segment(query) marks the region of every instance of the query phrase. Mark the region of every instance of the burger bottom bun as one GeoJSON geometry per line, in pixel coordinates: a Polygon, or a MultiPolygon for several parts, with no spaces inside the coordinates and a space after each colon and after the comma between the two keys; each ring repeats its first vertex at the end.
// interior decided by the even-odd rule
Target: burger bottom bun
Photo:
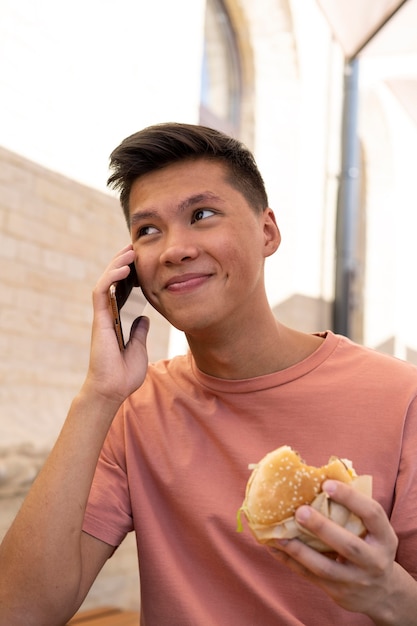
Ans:
{"type": "MultiPolygon", "coordinates": [[[[292,516],[278,523],[267,525],[254,524],[253,522],[248,525],[258,542],[265,544],[274,546],[277,539],[292,539],[296,538],[319,552],[334,552],[333,548],[325,544],[314,535],[298,524],[294,516],[292,516]]],[[[366,529],[361,519],[354,514],[342,505],[330,499],[325,492],[320,492],[309,505],[329,519],[357,536],[362,537],[366,534],[366,529]]],[[[372,477],[368,475],[364,475],[356,477],[349,483],[352,488],[366,495],[371,496],[372,492],[372,477]]]]}

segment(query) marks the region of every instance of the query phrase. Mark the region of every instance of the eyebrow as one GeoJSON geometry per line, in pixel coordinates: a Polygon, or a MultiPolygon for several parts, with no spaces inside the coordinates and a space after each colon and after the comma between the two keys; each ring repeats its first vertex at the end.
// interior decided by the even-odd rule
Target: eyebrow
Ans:
{"type": "MultiPolygon", "coordinates": [[[[203,202],[212,201],[221,201],[221,198],[217,195],[211,192],[201,192],[203,193],[194,194],[181,201],[176,208],[179,213],[186,211],[190,207],[203,202]]],[[[150,209],[139,210],[130,216],[130,227],[133,227],[137,222],[145,220],[151,220],[157,218],[160,214],[158,210],[152,208],[150,209]]]]}

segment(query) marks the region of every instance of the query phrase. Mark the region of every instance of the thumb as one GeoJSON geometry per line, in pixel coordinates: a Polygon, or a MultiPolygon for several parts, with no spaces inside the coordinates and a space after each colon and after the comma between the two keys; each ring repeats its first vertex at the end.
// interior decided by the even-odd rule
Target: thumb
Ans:
{"type": "Polygon", "coordinates": [[[133,340],[133,341],[137,340],[144,345],[146,345],[146,340],[148,333],[150,325],[150,319],[146,316],[138,316],[132,324],[130,332],[129,342],[133,340]]]}

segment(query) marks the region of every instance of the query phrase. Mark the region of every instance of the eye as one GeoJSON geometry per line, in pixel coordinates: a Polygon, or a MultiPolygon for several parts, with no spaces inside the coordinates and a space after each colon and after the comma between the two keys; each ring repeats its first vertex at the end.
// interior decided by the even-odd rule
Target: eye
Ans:
{"type": "Polygon", "coordinates": [[[143,226],[138,229],[136,234],[137,238],[148,236],[154,234],[158,232],[157,228],[153,226],[143,226]]]}
{"type": "Polygon", "coordinates": [[[192,223],[203,220],[215,214],[214,210],[208,209],[197,209],[193,214],[192,223]]]}

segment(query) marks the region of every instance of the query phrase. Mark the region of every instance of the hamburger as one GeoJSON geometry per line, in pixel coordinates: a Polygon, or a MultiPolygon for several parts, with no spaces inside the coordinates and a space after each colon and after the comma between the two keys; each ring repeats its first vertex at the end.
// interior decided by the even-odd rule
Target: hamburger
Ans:
{"type": "Polygon", "coordinates": [[[269,453],[256,464],[248,467],[253,470],[247,483],[244,501],[238,513],[238,531],[243,530],[240,517],[243,513],[256,540],[262,544],[274,545],[276,539],[288,539],[297,538],[320,552],[332,552],[331,548],[298,524],[295,518],[295,513],[298,507],[306,504],[311,506],[341,526],[358,536],[365,536],[366,530],[362,521],[342,505],[330,499],[326,493],[322,491],[322,485],[325,480],[332,479],[351,484],[355,488],[370,496],[372,491],[371,476],[358,476],[353,468],[351,461],[332,456],[326,465],[316,467],[307,465],[296,451],[286,444],[269,453]]]}

